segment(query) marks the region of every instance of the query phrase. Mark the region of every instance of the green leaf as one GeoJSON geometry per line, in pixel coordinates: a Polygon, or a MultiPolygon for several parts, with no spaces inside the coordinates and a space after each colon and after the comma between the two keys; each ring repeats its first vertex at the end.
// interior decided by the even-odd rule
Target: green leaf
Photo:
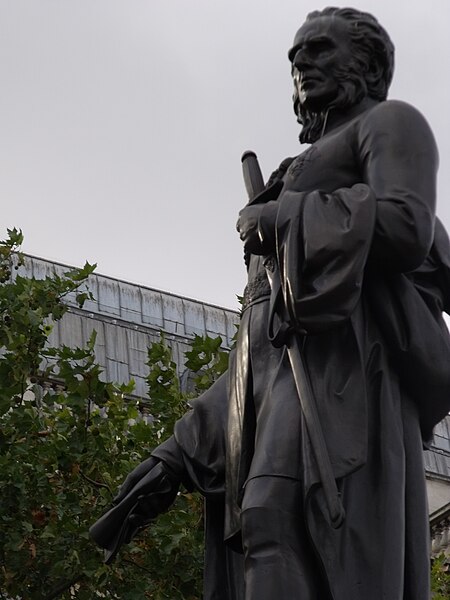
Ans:
{"type": "Polygon", "coordinates": [[[15,228],[11,229],[7,229],[8,239],[4,242],[0,242],[1,244],[5,244],[11,248],[16,248],[22,245],[24,237],[22,231],[15,228]]]}

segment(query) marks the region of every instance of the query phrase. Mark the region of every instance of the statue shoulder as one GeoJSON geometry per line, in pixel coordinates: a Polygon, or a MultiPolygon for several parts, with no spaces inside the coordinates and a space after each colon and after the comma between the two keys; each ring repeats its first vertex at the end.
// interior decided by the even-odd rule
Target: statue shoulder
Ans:
{"type": "Polygon", "coordinates": [[[399,143],[399,148],[403,148],[408,145],[415,147],[420,146],[433,154],[437,158],[437,146],[431,129],[427,121],[420,111],[406,102],[398,100],[387,100],[377,104],[363,115],[360,121],[360,135],[364,138],[370,137],[375,143],[388,141],[393,144],[399,143]]]}
{"type": "Polygon", "coordinates": [[[379,103],[365,113],[362,121],[370,125],[384,128],[389,128],[394,127],[394,129],[401,128],[412,129],[412,127],[419,127],[422,129],[427,129],[431,134],[431,129],[425,118],[418,109],[406,102],[398,100],[387,100],[379,103]]]}

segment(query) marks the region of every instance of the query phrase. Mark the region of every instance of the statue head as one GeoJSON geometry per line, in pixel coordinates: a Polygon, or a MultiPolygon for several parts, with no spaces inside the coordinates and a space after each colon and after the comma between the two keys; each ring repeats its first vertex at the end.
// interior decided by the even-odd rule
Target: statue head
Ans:
{"type": "Polygon", "coordinates": [[[289,52],[295,89],[293,98],[295,111],[299,121],[304,126],[300,135],[300,141],[314,142],[319,136],[326,115],[330,109],[345,110],[357,104],[367,97],[377,101],[385,100],[392,79],[394,64],[394,47],[387,33],[372,15],[350,8],[338,8],[331,7],[309,13],[305,22],[296,34],[292,48],[289,52]]]}

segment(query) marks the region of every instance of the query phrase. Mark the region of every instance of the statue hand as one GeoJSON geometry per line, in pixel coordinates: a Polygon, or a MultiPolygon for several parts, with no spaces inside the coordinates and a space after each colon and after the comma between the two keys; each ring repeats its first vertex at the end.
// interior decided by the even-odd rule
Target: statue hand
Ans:
{"type": "Polygon", "coordinates": [[[244,244],[245,251],[254,254],[266,254],[273,251],[273,234],[275,226],[277,210],[277,200],[283,188],[283,182],[277,179],[274,183],[267,187],[246,206],[240,212],[236,227],[244,244]]]}
{"type": "Polygon", "coordinates": [[[151,457],[142,463],[128,476],[114,501],[115,505],[100,518],[90,529],[90,536],[95,542],[107,551],[105,561],[109,564],[114,558],[122,545],[131,541],[138,530],[151,522],[159,514],[166,511],[174,501],[177,495],[179,487],[179,481],[167,471],[163,462],[151,457]]]}
{"type": "Polygon", "coordinates": [[[262,248],[259,236],[258,229],[259,218],[264,207],[261,203],[244,207],[240,212],[236,227],[236,228],[240,235],[240,238],[244,243],[245,250],[255,254],[262,254],[262,248]]]}
{"type": "Polygon", "coordinates": [[[274,251],[275,243],[275,225],[277,217],[278,205],[277,201],[269,201],[264,204],[249,205],[240,211],[237,226],[241,239],[244,243],[245,251],[254,254],[268,254],[274,251]]]}

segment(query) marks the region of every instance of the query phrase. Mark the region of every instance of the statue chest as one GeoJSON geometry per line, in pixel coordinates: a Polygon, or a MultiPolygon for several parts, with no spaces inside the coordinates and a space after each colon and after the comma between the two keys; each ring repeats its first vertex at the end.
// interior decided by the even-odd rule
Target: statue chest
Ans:
{"type": "Polygon", "coordinates": [[[331,192],[339,188],[352,186],[357,183],[362,183],[363,179],[357,140],[353,127],[344,127],[332,132],[311,146],[304,152],[295,158],[289,167],[284,177],[284,189],[301,192],[316,190],[321,190],[325,192],[331,192]]]}

